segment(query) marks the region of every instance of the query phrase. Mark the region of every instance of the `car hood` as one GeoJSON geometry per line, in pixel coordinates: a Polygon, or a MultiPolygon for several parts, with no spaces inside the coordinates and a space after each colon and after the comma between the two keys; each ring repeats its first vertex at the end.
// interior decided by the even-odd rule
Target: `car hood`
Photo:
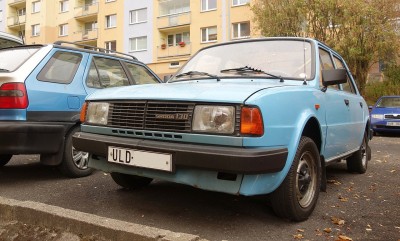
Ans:
{"type": "Polygon", "coordinates": [[[139,100],[156,100],[179,101],[217,102],[242,103],[254,93],[260,90],[268,88],[281,87],[283,84],[275,84],[258,82],[222,82],[224,81],[207,83],[201,82],[184,82],[158,84],[142,85],[138,85],[125,87],[111,88],[97,91],[88,97],[88,100],[128,100],[132,99],[139,100]]]}
{"type": "Polygon", "coordinates": [[[376,107],[372,109],[371,114],[396,114],[400,115],[400,108],[398,107],[389,108],[385,107],[381,108],[382,107],[376,107]]]}

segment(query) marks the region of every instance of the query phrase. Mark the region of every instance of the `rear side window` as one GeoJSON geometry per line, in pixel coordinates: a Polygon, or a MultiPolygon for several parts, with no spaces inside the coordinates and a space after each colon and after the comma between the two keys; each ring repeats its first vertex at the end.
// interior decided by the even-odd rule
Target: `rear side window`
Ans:
{"type": "Polygon", "coordinates": [[[132,77],[136,84],[150,84],[159,83],[159,82],[155,77],[155,76],[151,74],[149,70],[142,66],[136,64],[130,63],[125,63],[132,77]]]}
{"type": "Polygon", "coordinates": [[[57,83],[64,84],[68,84],[72,82],[80,63],[82,59],[82,55],[77,53],[67,52],[61,51],[57,51],[46,64],[39,74],[37,79],[41,81],[57,83]]]}
{"type": "Polygon", "coordinates": [[[86,83],[88,87],[97,88],[103,88],[123,86],[130,85],[128,78],[119,60],[112,59],[100,57],[94,57],[91,64],[89,71],[88,77],[86,83]]]}
{"type": "Polygon", "coordinates": [[[4,49],[0,50],[0,72],[12,72],[19,68],[23,63],[31,57],[34,53],[38,51],[39,48],[32,48],[24,47],[22,48],[14,48],[4,49]]]}

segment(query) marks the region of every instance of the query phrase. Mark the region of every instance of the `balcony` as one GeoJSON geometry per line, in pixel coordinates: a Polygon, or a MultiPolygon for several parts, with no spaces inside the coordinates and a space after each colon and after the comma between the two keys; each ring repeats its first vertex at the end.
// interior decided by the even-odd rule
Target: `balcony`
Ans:
{"type": "Polygon", "coordinates": [[[77,7],[76,6],[74,15],[75,19],[76,19],[80,21],[93,21],[97,20],[97,16],[99,11],[99,8],[98,3],[93,3],[95,4],[90,4],[79,7],[77,7]]]}
{"type": "Polygon", "coordinates": [[[173,14],[164,16],[161,16],[157,18],[157,25],[158,29],[171,28],[186,25],[190,25],[191,21],[191,16],[190,12],[186,12],[186,13],[173,14]]]}
{"type": "Polygon", "coordinates": [[[97,29],[84,29],[86,30],[74,32],[73,37],[73,41],[76,42],[85,43],[89,44],[92,42],[96,42],[98,37],[98,33],[97,29]]]}
{"type": "Polygon", "coordinates": [[[7,26],[10,28],[18,28],[22,25],[25,25],[26,21],[26,15],[21,15],[23,16],[12,16],[7,18],[7,26]]]}
{"type": "Polygon", "coordinates": [[[157,57],[160,58],[183,57],[181,56],[190,56],[191,52],[191,45],[192,44],[188,43],[184,46],[182,47],[178,45],[179,46],[164,46],[166,45],[157,46],[157,57]]]}
{"type": "Polygon", "coordinates": [[[8,3],[9,6],[15,8],[20,8],[26,6],[26,0],[9,0],[8,3]]]}

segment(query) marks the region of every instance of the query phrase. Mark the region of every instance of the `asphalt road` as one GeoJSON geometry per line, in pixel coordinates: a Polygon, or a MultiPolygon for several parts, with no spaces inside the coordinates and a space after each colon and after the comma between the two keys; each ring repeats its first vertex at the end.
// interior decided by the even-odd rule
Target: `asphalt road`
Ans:
{"type": "Polygon", "coordinates": [[[209,240],[238,240],[242,241],[267,240],[345,240],[349,237],[353,240],[400,240],[400,136],[395,137],[375,137],[370,143],[372,150],[372,158],[366,174],[351,174],[346,171],[345,163],[339,163],[328,167],[328,191],[321,194],[316,208],[309,220],[299,223],[294,223],[275,217],[264,196],[254,197],[244,197],[204,191],[187,186],[159,181],[154,182],[144,189],[133,191],[124,190],[114,183],[109,175],[101,172],[96,172],[90,177],[75,179],[64,178],[55,168],[42,166],[38,163],[39,156],[14,156],[8,165],[0,169],[0,196],[23,201],[27,200],[39,202],[115,219],[166,229],[176,232],[191,233],[209,240]]]}

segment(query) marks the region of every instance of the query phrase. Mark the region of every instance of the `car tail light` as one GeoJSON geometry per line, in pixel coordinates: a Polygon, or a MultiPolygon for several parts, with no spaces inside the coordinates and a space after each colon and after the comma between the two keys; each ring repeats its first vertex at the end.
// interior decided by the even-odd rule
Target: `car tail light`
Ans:
{"type": "Polygon", "coordinates": [[[27,108],[28,104],[28,99],[25,85],[22,83],[6,83],[0,86],[0,108],[5,109],[23,109],[27,108]]]}
{"type": "Polygon", "coordinates": [[[241,134],[248,135],[255,135],[259,136],[263,135],[264,132],[263,123],[260,111],[258,108],[250,107],[243,107],[241,111],[241,125],[240,130],[241,134]]]}

